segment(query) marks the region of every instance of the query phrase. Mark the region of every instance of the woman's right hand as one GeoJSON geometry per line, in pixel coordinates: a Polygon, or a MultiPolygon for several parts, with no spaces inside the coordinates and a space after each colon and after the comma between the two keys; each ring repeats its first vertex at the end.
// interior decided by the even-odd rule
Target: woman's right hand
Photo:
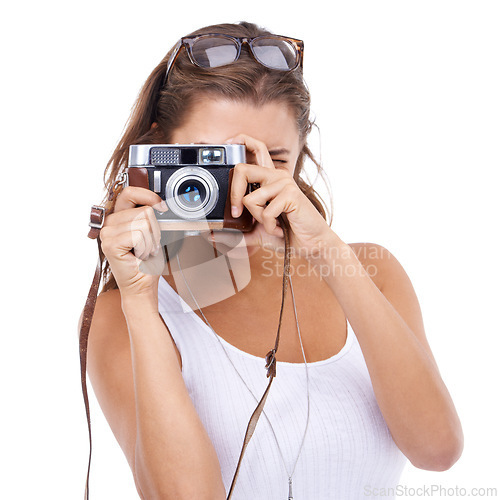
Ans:
{"type": "Polygon", "coordinates": [[[161,233],[153,208],[162,212],[168,209],[166,204],[159,195],[145,188],[128,186],[124,188],[118,196],[113,213],[106,215],[100,234],[102,249],[108,261],[122,296],[134,296],[138,295],[155,296],[157,292],[157,285],[165,263],[163,253],[160,245],[161,233]]]}

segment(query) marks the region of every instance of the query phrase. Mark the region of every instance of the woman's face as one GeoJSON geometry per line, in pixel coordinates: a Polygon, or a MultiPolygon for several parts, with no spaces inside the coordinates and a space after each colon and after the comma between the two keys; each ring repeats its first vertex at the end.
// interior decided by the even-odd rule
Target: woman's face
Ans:
{"type": "MultiPolygon", "coordinates": [[[[188,115],[183,125],[174,131],[171,138],[171,143],[186,144],[223,144],[239,135],[243,134],[263,143],[267,148],[276,169],[286,169],[293,174],[300,151],[300,141],[295,119],[287,106],[281,103],[274,102],[260,106],[256,106],[248,102],[238,102],[221,99],[212,99],[206,98],[197,102],[188,115]]],[[[232,236],[229,242],[222,239],[223,235],[217,234],[216,248],[223,253],[230,251],[233,258],[238,257],[245,258],[257,252],[258,247],[249,245],[245,240],[241,245],[240,235],[232,236]]],[[[247,163],[256,164],[255,156],[247,151],[247,163]]],[[[205,237],[210,231],[200,233],[205,237]]],[[[196,253],[199,247],[195,246],[196,253]]]]}
{"type": "MultiPolygon", "coordinates": [[[[171,143],[188,144],[192,143],[205,144],[222,144],[240,134],[244,134],[262,142],[266,145],[276,168],[285,168],[293,174],[300,151],[299,133],[293,116],[289,108],[284,103],[272,102],[259,106],[246,102],[238,102],[206,98],[196,103],[183,125],[174,131],[171,139],[171,143]]],[[[247,163],[255,163],[255,159],[248,154],[247,163]]]]}

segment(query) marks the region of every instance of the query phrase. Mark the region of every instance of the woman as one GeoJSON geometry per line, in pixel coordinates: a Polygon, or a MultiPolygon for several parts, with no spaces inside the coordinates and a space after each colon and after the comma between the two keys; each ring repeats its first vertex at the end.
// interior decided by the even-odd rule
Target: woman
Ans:
{"type": "Polygon", "coordinates": [[[152,190],[129,186],[111,199],[100,237],[107,263],[104,288],[97,301],[88,346],[88,370],[98,401],[130,465],[141,499],[226,498],[236,468],[248,421],[267,384],[264,358],[274,342],[281,298],[283,230],[277,218],[284,213],[290,229],[292,299],[285,302],[277,359],[278,372],[260,420],[241,463],[232,498],[254,498],[349,499],[377,494],[392,497],[407,457],[417,468],[446,471],[459,458],[464,443],[460,422],[428,344],[416,295],[400,263],[383,247],[369,243],[345,244],[326,221],[326,212],[317,194],[302,178],[304,160],[312,156],[305,141],[311,129],[309,96],[302,78],[302,46],[293,39],[263,39],[249,47],[246,39],[269,34],[251,23],[206,27],[181,40],[150,75],[142,90],[125,133],[108,166],[107,184],[111,192],[125,164],[131,143],[244,144],[248,162],[235,165],[231,189],[232,216],[239,217],[244,207],[255,217],[255,227],[243,236],[225,231],[202,231],[198,233],[161,233],[152,208],[165,212],[168,205],[152,190]],[[162,259],[165,242],[168,261],[162,272],[150,272],[162,259]],[[249,183],[260,183],[260,188],[245,194],[249,183]],[[210,261],[225,262],[225,266],[211,266],[210,261]],[[238,37],[234,42],[220,36],[238,37]]]}

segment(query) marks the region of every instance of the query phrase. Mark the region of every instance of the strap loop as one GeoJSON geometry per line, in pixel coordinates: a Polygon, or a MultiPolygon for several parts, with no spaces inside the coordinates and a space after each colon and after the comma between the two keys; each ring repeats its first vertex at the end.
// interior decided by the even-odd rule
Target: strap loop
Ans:
{"type": "Polygon", "coordinates": [[[105,217],[106,211],[105,207],[94,205],[91,207],[89,227],[91,228],[87,236],[92,239],[96,239],[99,235],[100,231],[104,224],[105,217]]]}

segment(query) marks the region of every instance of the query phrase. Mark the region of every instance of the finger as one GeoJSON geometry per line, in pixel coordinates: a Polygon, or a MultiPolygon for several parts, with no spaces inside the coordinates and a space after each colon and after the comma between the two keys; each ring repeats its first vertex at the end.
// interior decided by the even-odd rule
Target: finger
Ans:
{"type": "Polygon", "coordinates": [[[289,206],[289,201],[285,197],[280,195],[274,198],[263,210],[261,215],[262,223],[264,227],[266,232],[273,235],[283,237],[284,235],[283,229],[277,225],[277,219],[280,215],[288,210],[289,206]]]}
{"type": "Polygon", "coordinates": [[[255,190],[242,198],[242,203],[250,212],[258,222],[264,225],[265,229],[269,233],[267,225],[264,224],[263,214],[266,205],[282,190],[281,183],[270,183],[255,190]]]}
{"type": "Polygon", "coordinates": [[[158,253],[158,248],[155,244],[152,239],[152,234],[145,225],[144,222],[138,221],[133,227],[131,233],[132,237],[132,241],[136,241],[138,245],[134,245],[133,249],[136,257],[142,260],[147,260],[150,255],[154,255],[158,253]]]}
{"type": "Polygon", "coordinates": [[[144,219],[139,219],[122,224],[103,227],[101,231],[102,249],[107,256],[113,254],[117,257],[123,257],[133,249],[136,258],[145,260],[151,254],[156,253],[157,246],[153,241],[148,220],[144,219]]]}
{"type": "Polygon", "coordinates": [[[134,219],[132,220],[126,221],[120,224],[107,225],[102,228],[100,234],[101,240],[103,241],[114,238],[119,235],[123,233],[130,232],[134,230],[142,230],[140,231],[151,233],[148,219],[134,219]]]}
{"type": "Polygon", "coordinates": [[[262,207],[260,206],[251,207],[251,212],[256,220],[263,225],[264,229],[267,234],[281,237],[283,236],[283,232],[282,228],[278,226],[277,218],[280,213],[275,217],[273,213],[267,211],[267,209],[271,203],[262,207]]]}
{"type": "Polygon", "coordinates": [[[157,255],[152,254],[148,259],[139,263],[139,269],[142,273],[157,276],[168,273],[168,269],[165,265],[164,253],[160,250],[157,255]]]}
{"type": "Polygon", "coordinates": [[[144,236],[142,232],[137,230],[138,231],[124,231],[112,237],[108,237],[102,240],[102,249],[104,253],[108,258],[107,259],[128,257],[133,248],[135,256],[138,259],[140,255],[144,254],[146,245],[144,236]]]}
{"type": "Polygon", "coordinates": [[[258,183],[261,185],[265,185],[269,183],[277,171],[275,169],[271,170],[267,168],[258,165],[238,164],[233,169],[233,174],[230,193],[230,201],[232,208],[232,217],[238,217],[241,213],[243,208],[242,199],[246,194],[248,183],[258,183]]]}
{"type": "Polygon", "coordinates": [[[244,134],[240,134],[235,137],[230,139],[226,142],[237,144],[242,144],[246,146],[247,150],[254,154],[256,158],[257,165],[269,168],[275,169],[273,162],[269,153],[266,145],[262,142],[244,134]]]}
{"type": "Polygon", "coordinates": [[[153,242],[155,247],[159,247],[161,242],[161,231],[157,219],[153,210],[146,207],[145,211],[149,222],[149,226],[151,229],[153,242]]]}
{"type": "Polygon", "coordinates": [[[251,211],[252,207],[263,207],[285,189],[288,184],[292,184],[294,181],[290,179],[283,179],[263,185],[244,196],[242,199],[243,204],[251,211]]]}
{"type": "Polygon", "coordinates": [[[131,238],[131,243],[133,246],[133,252],[136,258],[140,260],[146,260],[148,254],[147,249],[148,245],[147,244],[147,240],[145,232],[138,229],[129,233],[131,238]]]}
{"type": "Polygon", "coordinates": [[[143,207],[133,208],[124,210],[114,213],[108,215],[105,220],[104,227],[109,227],[113,225],[124,225],[128,224],[131,229],[131,221],[143,219],[147,220],[149,224],[149,228],[153,235],[153,239],[156,245],[159,245],[161,240],[161,231],[153,209],[149,206],[145,206],[143,207]]]}
{"type": "Polygon", "coordinates": [[[139,205],[147,205],[157,209],[158,210],[163,212],[168,210],[167,204],[161,198],[158,194],[145,188],[133,186],[128,186],[122,190],[116,201],[114,212],[118,212],[122,210],[133,208],[139,205]]]}

